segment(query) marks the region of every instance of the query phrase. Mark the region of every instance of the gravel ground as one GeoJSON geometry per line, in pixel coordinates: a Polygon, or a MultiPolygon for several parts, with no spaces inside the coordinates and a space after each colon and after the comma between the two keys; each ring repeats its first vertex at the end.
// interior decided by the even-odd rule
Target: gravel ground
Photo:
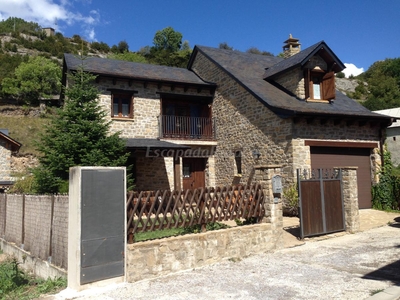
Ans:
{"type": "Polygon", "coordinates": [[[380,291],[396,284],[400,284],[400,227],[395,224],[355,234],[348,234],[338,237],[319,241],[311,240],[300,246],[281,250],[274,253],[250,256],[239,261],[227,261],[210,266],[191,270],[154,279],[132,283],[127,283],[83,291],[78,293],[66,290],[57,295],[53,299],[183,299],[326,299],[366,299],[374,292],[380,291]]]}

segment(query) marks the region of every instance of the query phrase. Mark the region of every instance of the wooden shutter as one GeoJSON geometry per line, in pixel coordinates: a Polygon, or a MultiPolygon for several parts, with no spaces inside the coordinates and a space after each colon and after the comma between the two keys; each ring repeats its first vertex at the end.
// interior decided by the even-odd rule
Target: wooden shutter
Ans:
{"type": "Polygon", "coordinates": [[[305,99],[311,98],[310,97],[310,90],[312,90],[312,88],[310,88],[310,84],[312,84],[310,78],[310,70],[308,69],[304,69],[304,78],[305,94],[305,99]]]}
{"type": "Polygon", "coordinates": [[[335,99],[335,78],[333,70],[332,72],[327,73],[323,76],[322,83],[322,99],[327,100],[335,99]]]}
{"type": "Polygon", "coordinates": [[[134,97],[132,94],[129,99],[130,99],[129,102],[130,100],[129,105],[129,117],[132,118],[133,118],[133,107],[134,109],[133,105],[133,101],[134,97]]]}
{"type": "Polygon", "coordinates": [[[114,95],[112,92],[111,97],[111,117],[114,117],[114,95]]]}

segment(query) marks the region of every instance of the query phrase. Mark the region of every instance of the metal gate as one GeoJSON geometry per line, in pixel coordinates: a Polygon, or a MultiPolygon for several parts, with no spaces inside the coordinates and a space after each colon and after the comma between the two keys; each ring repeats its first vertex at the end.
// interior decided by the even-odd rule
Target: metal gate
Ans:
{"type": "Polygon", "coordinates": [[[300,238],[311,236],[320,235],[345,230],[344,205],[342,191],[342,173],[341,169],[318,169],[304,170],[298,169],[297,173],[299,196],[300,238]]]}

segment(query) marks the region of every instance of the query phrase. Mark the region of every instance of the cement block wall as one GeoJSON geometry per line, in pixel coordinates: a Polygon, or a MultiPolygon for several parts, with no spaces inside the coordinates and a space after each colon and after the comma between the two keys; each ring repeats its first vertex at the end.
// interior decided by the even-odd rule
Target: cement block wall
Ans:
{"type": "Polygon", "coordinates": [[[0,194],[0,238],[26,251],[31,255],[44,261],[48,261],[61,268],[67,269],[67,250],[68,234],[67,230],[68,220],[68,196],[58,195],[43,195],[41,196],[35,195],[0,194]]]}

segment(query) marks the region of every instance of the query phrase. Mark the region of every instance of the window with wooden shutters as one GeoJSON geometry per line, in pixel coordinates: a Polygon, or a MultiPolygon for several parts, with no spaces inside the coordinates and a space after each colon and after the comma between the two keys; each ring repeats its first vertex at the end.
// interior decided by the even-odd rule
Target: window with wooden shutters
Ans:
{"type": "Polygon", "coordinates": [[[334,72],[329,72],[327,73],[320,69],[316,70],[305,69],[304,72],[305,94],[305,98],[307,101],[328,102],[335,98],[335,79],[334,72]]]}

